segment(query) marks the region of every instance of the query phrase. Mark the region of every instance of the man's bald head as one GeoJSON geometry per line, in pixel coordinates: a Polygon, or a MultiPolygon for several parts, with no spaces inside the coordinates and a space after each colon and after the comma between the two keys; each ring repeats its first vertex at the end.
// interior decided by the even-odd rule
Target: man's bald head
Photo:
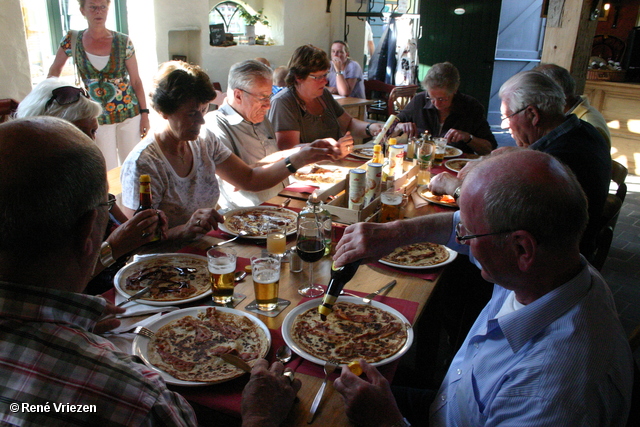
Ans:
{"type": "Polygon", "coordinates": [[[491,232],[523,229],[530,232],[537,239],[538,243],[552,247],[566,247],[578,245],[588,219],[586,197],[580,185],[572,172],[554,157],[538,151],[523,149],[517,149],[504,154],[487,159],[474,168],[465,179],[461,198],[463,203],[465,198],[484,202],[483,213],[491,232]]]}
{"type": "Polygon", "coordinates": [[[106,199],[107,186],[105,164],[102,154],[89,138],[70,123],[53,117],[36,117],[8,122],[0,125],[0,237],[0,256],[22,257],[40,251],[54,250],[73,236],[75,226],[81,217],[106,199]]]}

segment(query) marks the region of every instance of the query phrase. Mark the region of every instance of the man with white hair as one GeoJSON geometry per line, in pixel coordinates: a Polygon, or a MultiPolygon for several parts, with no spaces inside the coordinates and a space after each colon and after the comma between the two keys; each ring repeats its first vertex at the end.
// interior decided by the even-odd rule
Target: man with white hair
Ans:
{"type": "MultiPolygon", "coordinates": [[[[353,138],[341,139],[340,146],[331,138],[317,140],[304,146],[281,151],[278,149],[274,130],[266,115],[270,107],[270,101],[272,94],[272,70],[261,62],[254,60],[246,60],[233,65],[229,72],[227,96],[222,106],[205,117],[206,125],[216,136],[222,142],[249,165],[273,163],[288,158],[287,167],[293,173],[305,165],[323,160],[334,160],[348,153],[347,148],[353,145],[353,138]],[[331,147],[332,154],[328,155],[325,150],[319,149],[331,147]]],[[[237,191],[234,186],[225,181],[221,180],[220,190],[221,196],[218,203],[221,207],[230,209],[257,205],[277,195],[290,182],[286,180],[269,189],[257,192],[237,191]]]]}
{"type": "Polygon", "coordinates": [[[455,427],[460,426],[625,426],[630,407],[633,378],[633,358],[609,288],[598,272],[579,253],[579,241],[587,222],[587,201],[580,185],[571,171],[550,155],[532,150],[517,149],[480,162],[463,182],[458,203],[461,209],[454,213],[435,214],[383,224],[359,223],[348,227],[336,248],[334,260],[337,267],[358,259],[375,260],[402,245],[426,241],[442,244],[469,256],[481,270],[483,277],[494,284],[492,297],[478,317],[454,358],[437,393],[421,390],[393,389],[375,368],[361,360],[366,379],[357,377],[345,367],[333,387],[344,396],[347,416],[357,425],[393,426],[420,425],[455,427]]]}

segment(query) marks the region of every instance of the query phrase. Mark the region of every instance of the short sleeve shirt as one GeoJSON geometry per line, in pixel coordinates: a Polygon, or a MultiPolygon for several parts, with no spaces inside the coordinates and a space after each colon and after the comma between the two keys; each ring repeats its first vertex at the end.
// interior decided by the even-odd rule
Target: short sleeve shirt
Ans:
{"type": "Polygon", "coordinates": [[[202,126],[199,138],[188,142],[193,154],[193,167],[186,177],[178,176],[166,158],[156,140],[154,135],[150,135],[138,144],[129,155],[122,166],[121,174],[122,192],[122,204],[128,208],[135,210],[139,204],[139,176],[146,173],[151,176],[152,199],[153,208],[163,210],[168,218],[170,228],[186,223],[197,209],[204,208],[215,208],[220,194],[219,184],[215,174],[217,165],[225,161],[232,153],[226,146],[218,141],[213,133],[202,126]]]}
{"type": "Polygon", "coordinates": [[[338,119],[344,113],[344,109],[337,103],[329,91],[325,89],[320,99],[324,106],[324,111],[321,115],[317,116],[308,112],[300,103],[291,88],[286,88],[273,97],[271,104],[271,108],[269,111],[269,120],[272,124],[275,132],[286,131],[300,131],[300,143],[311,143],[317,139],[326,138],[333,138],[337,140],[343,136],[338,119]]]}
{"type": "MultiPolygon", "coordinates": [[[[365,92],[362,68],[360,66],[357,62],[349,59],[343,73],[345,79],[356,79],[357,81],[349,96],[357,98],[365,99],[365,92]]],[[[337,76],[335,70],[332,65],[328,77],[328,87],[337,87],[337,81],[336,83],[337,76]]]]}

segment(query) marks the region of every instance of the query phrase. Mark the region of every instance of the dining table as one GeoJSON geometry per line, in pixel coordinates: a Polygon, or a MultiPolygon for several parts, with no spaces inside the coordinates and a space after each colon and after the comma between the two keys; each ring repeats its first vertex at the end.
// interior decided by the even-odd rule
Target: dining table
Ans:
{"type": "MultiPolygon", "coordinates": [[[[408,270],[374,262],[360,266],[355,275],[345,286],[345,291],[356,296],[363,296],[379,289],[394,279],[398,283],[386,294],[376,297],[375,301],[388,305],[401,313],[413,327],[422,315],[446,267],[433,268],[422,270],[408,270]]],[[[201,387],[169,386],[181,394],[195,406],[240,419],[240,398],[242,390],[249,378],[247,374],[227,382],[201,387]]],[[[270,363],[275,361],[275,350],[284,343],[281,328],[287,315],[299,305],[310,300],[298,294],[298,286],[307,283],[309,271],[306,262],[301,272],[292,272],[288,262],[283,262],[279,283],[279,298],[291,302],[274,318],[269,313],[261,314],[250,312],[266,325],[271,335],[271,346],[266,358],[270,363]]],[[[286,366],[292,369],[303,384],[297,395],[297,400],[283,425],[288,426],[307,425],[311,404],[324,378],[323,367],[295,354],[293,358],[286,366]]],[[[184,253],[205,255],[208,247],[233,237],[218,228],[191,241],[167,241],[144,247],[138,255],[161,253],[184,253]]],[[[318,426],[349,425],[341,395],[332,386],[334,380],[340,373],[339,369],[330,376],[323,399],[312,424],[318,426]]],[[[263,255],[266,251],[266,242],[260,239],[239,238],[227,245],[234,248],[238,256],[238,271],[248,264],[251,257],[263,255]]],[[[403,210],[404,216],[410,217],[451,210],[447,207],[426,203],[416,207],[413,197],[408,196],[403,210]]],[[[249,274],[244,280],[236,284],[234,293],[247,296],[233,308],[247,312],[247,307],[255,298],[252,278],[249,274]]],[[[325,286],[329,283],[332,261],[331,254],[312,264],[315,283],[325,286]]],[[[399,360],[379,367],[382,374],[392,383],[399,360]]],[[[333,223],[333,245],[339,240],[347,224],[333,223]]],[[[362,166],[363,160],[346,158],[335,163],[352,168],[362,166]]],[[[303,198],[291,199],[287,208],[297,212],[305,206],[303,198]]],[[[288,198],[285,194],[270,199],[263,205],[278,206],[288,198]]],[[[213,304],[209,295],[187,306],[209,306],[213,304]]],[[[296,245],[295,234],[287,237],[287,248],[296,245]]],[[[124,317],[123,323],[139,322],[139,317],[124,317]]],[[[115,293],[111,291],[104,296],[112,299],[115,293]]],[[[410,160],[405,167],[412,166],[410,160]]]]}

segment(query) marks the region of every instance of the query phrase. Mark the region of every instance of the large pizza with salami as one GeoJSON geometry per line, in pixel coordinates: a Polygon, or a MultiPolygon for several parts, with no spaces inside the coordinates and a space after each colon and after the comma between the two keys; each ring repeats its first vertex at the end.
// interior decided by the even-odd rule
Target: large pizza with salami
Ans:
{"type": "Polygon", "coordinates": [[[333,308],[333,312],[328,315],[326,321],[321,321],[317,305],[299,314],[292,323],[290,333],[291,339],[305,351],[316,358],[326,361],[332,359],[341,364],[346,364],[361,357],[370,363],[379,362],[392,356],[403,348],[407,340],[407,325],[400,319],[391,313],[373,305],[338,301],[333,308]]]}
{"type": "Polygon", "coordinates": [[[147,346],[148,361],[153,365],[177,379],[188,381],[209,382],[221,382],[235,378],[243,374],[242,370],[226,362],[219,355],[229,353],[244,359],[252,367],[256,360],[266,355],[269,348],[269,339],[263,329],[248,317],[225,311],[218,310],[214,307],[210,307],[203,311],[199,311],[195,317],[190,315],[174,320],[158,329],[147,346]]]}
{"type": "Polygon", "coordinates": [[[208,270],[207,258],[188,254],[167,254],[154,256],[147,259],[142,259],[126,266],[126,275],[119,284],[120,288],[128,295],[132,295],[149,285],[152,289],[140,300],[155,301],[180,301],[201,295],[211,289],[208,270]]]}
{"type": "Polygon", "coordinates": [[[305,168],[300,170],[294,174],[294,179],[301,181],[306,181],[320,184],[323,183],[327,183],[331,184],[339,182],[346,179],[347,173],[344,169],[336,169],[328,168],[313,164],[309,169],[305,168]]]}
{"type": "Polygon", "coordinates": [[[401,266],[420,267],[424,267],[436,265],[444,262],[448,260],[450,255],[446,248],[442,245],[426,242],[412,244],[397,248],[392,253],[380,259],[389,263],[401,266]]]}
{"type": "Polygon", "coordinates": [[[287,234],[295,232],[297,225],[297,213],[286,209],[277,209],[256,207],[256,208],[239,209],[228,212],[225,216],[225,220],[224,225],[230,233],[235,234],[242,232],[246,232],[248,236],[263,236],[265,239],[268,231],[267,225],[276,224],[286,229],[287,234]]]}

